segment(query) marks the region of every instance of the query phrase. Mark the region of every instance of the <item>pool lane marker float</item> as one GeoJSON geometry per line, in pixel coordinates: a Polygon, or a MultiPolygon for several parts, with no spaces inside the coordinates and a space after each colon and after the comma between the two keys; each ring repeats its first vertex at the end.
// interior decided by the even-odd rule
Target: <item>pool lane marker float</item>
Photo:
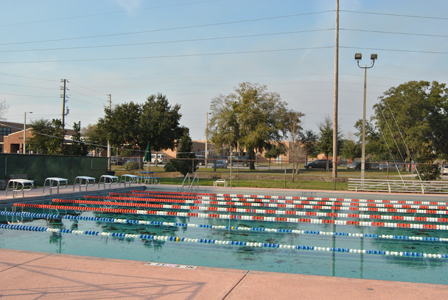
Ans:
{"type": "Polygon", "coordinates": [[[60,210],[89,211],[113,213],[148,215],[180,217],[190,217],[209,218],[229,220],[240,220],[253,221],[276,222],[299,223],[322,224],[349,225],[371,227],[379,227],[411,229],[448,230],[448,225],[416,224],[385,222],[371,222],[353,221],[331,220],[312,219],[302,218],[253,216],[222,214],[212,214],[185,212],[149,211],[143,210],[90,207],[69,206],[57,205],[31,204],[22,203],[15,203],[14,207],[33,208],[39,208],[60,210]]]}
{"type": "Polygon", "coordinates": [[[448,202],[430,201],[416,201],[394,200],[387,200],[365,199],[360,199],[352,198],[354,199],[342,198],[316,197],[312,197],[282,196],[258,195],[227,194],[221,194],[199,193],[177,192],[144,191],[135,190],[131,190],[131,193],[141,193],[147,195],[170,195],[197,196],[226,197],[224,198],[251,198],[260,200],[264,200],[268,199],[273,201],[278,199],[289,200],[318,200],[322,201],[345,202],[372,203],[403,204],[428,205],[438,206],[441,205],[448,206],[448,202]]]}
{"type": "MultiPolygon", "coordinates": [[[[193,204],[215,205],[220,206],[233,206],[256,207],[288,208],[322,210],[342,210],[353,211],[376,212],[394,213],[413,214],[448,214],[448,210],[417,209],[407,209],[385,208],[367,207],[349,206],[348,204],[344,204],[344,206],[326,206],[326,204],[337,205],[339,203],[332,203],[316,201],[304,201],[294,202],[299,204],[262,203],[253,202],[227,201],[201,200],[193,200],[171,199],[126,197],[104,196],[98,196],[86,195],[82,198],[87,199],[116,200],[121,201],[148,202],[170,203],[193,204]],[[307,205],[309,204],[316,204],[314,205],[307,205]]],[[[438,207],[443,209],[444,207],[438,207]]]]}
{"type": "Polygon", "coordinates": [[[108,237],[112,237],[130,239],[136,239],[162,241],[197,243],[221,245],[240,246],[255,248],[267,248],[304,250],[330,252],[377,255],[390,256],[401,256],[415,258],[423,258],[448,259],[448,254],[419,253],[415,252],[406,252],[371,250],[366,250],[343,248],[306,246],[269,243],[246,242],[238,241],[230,241],[207,239],[194,239],[181,237],[161,236],[138,234],[132,234],[91,231],[85,231],[65,229],[50,228],[37,226],[17,225],[0,224],[0,229],[56,233],[108,237]]]}
{"type": "Polygon", "coordinates": [[[112,218],[89,217],[81,216],[64,215],[31,213],[25,212],[18,212],[0,211],[0,215],[21,217],[49,219],[58,219],[73,220],[125,224],[151,226],[186,227],[238,231],[245,231],[273,233],[282,233],[301,234],[314,235],[341,236],[358,238],[360,237],[382,239],[392,239],[416,241],[441,242],[448,242],[448,238],[429,237],[407,236],[386,235],[354,233],[334,232],[303,230],[281,229],[254,227],[225,226],[219,225],[198,224],[174,222],[164,222],[154,221],[136,220],[112,218]]]}
{"type": "MultiPolygon", "coordinates": [[[[157,195],[157,197],[144,194],[114,193],[109,193],[110,196],[146,197],[139,201],[151,201],[151,199],[165,199],[192,200],[211,200],[240,202],[247,203],[245,202],[266,203],[303,204],[331,205],[338,206],[364,207],[375,208],[390,208],[413,209],[438,210],[448,210],[448,206],[442,203],[434,202],[410,201],[392,201],[395,202],[390,204],[391,200],[365,200],[368,202],[359,202],[358,199],[337,199],[337,201],[329,200],[329,198],[316,198],[316,200],[305,199],[295,200],[290,199],[288,200],[277,200],[256,198],[222,197],[205,197],[199,196],[189,197],[183,196],[157,195]],[[371,202],[373,201],[378,201],[378,203],[371,202]],[[429,205],[431,203],[434,205],[429,205]]],[[[89,198],[94,199],[97,197],[110,197],[108,196],[84,196],[84,198],[89,198]]],[[[291,198],[306,198],[304,197],[288,197],[291,198]]]]}
{"type": "Polygon", "coordinates": [[[387,220],[396,220],[441,223],[448,223],[448,218],[413,217],[409,216],[398,216],[376,215],[352,214],[321,212],[288,211],[282,210],[265,210],[261,209],[239,208],[210,207],[202,206],[188,206],[180,205],[158,204],[123,202],[114,202],[83,200],[53,199],[53,202],[60,203],[81,204],[100,205],[134,207],[154,208],[180,210],[188,210],[230,212],[240,213],[263,214],[293,215],[304,216],[325,217],[348,218],[364,219],[387,220]]]}

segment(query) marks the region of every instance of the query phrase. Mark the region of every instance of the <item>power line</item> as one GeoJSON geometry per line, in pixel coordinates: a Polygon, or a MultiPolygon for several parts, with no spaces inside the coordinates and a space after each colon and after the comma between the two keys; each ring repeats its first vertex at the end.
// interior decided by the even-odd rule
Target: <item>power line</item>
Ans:
{"type": "Polygon", "coordinates": [[[387,34],[404,35],[416,36],[433,37],[439,37],[444,38],[448,37],[448,35],[428,34],[413,33],[401,32],[384,31],[372,30],[352,29],[339,28],[341,29],[339,30],[352,31],[362,32],[377,33],[387,34]]]}
{"type": "MultiPolygon", "coordinates": [[[[70,97],[70,101],[75,101],[89,104],[97,106],[99,106],[103,107],[105,105],[101,105],[99,104],[86,101],[80,100],[76,98],[70,97]]],[[[91,96],[85,95],[83,96],[87,96],[89,97],[91,96]]]]}
{"type": "Polygon", "coordinates": [[[18,94],[4,93],[0,93],[0,95],[16,96],[29,97],[46,98],[56,98],[56,96],[54,95],[50,96],[46,96],[30,95],[24,95],[18,94]]]}
{"type": "MultiPolygon", "coordinates": [[[[237,78],[242,77],[240,78],[255,77],[267,77],[290,76],[313,76],[330,75],[333,73],[311,73],[305,74],[268,74],[262,75],[258,74],[238,75],[232,75],[210,76],[191,76],[157,77],[141,77],[135,78],[137,77],[114,78],[93,78],[85,79],[90,81],[93,80],[104,80],[108,81],[115,80],[134,80],[138,79],[143,80],[164,80],[187,79],[220,78],[237,78]]],[[[74,78],[77,80],[84,80],[81,78],[74,78]]],[[[361,77],[364,75],[352,75],[361,77]]]]}
{"type": "Polygon", "coordinates": [[[44,20],[26,22],[11,24],[0,25],[0,27],[14,26],[40,23],[58,21],[81,18],[91,17],[95,17],[107,15],[123,13],[127,13],[131,11],[137,11],[150,10],[169,7],[181,6],[185,6],[193,4],[197,4],[204,3],[222,1],[220,0],[210,0],[206,1],[201,1],[186,3],[160,6],[148,8],[132,9],[128,10],[124,10],[109,12],[86,15],[67,17],[44,20]]]}
{"type": "Polygon", "coordinates": [[[71,89],[70,92],[72,92],[88,97],[98,100],[103,101],[107,100],[106,99],[102,99],[97,97],[88,95],[77,91],[71,89]]]}
{"type": "Polygon", "coordinates": [[[0,85],[14,86],[19,87],[34,88],[38,89],[42,89],[55,90],[55,88],[50,88],[42,87],[32,86],[22,85],[14,84],[0,83],[0,85]]]}
{"type": "MultiPolygon", "coordinates": [[[[68,47],[48,48],[26,49],[0,50],[0,52],[18,52],[41,51],[49,51],[68,50],[83,49],[106,48],[118,47],[137,46],[146,45],[163,44],[176,43],[191,42],[208,41],[215,40],[232,39],[254,37],[272,36],[279,35],[293,34],[314,32],[327,31],[331,31],[335,28],[329,28],[327,29],[317,29],[281,32],[247,35],[216,37],[193,39],[162,41],[135,43],[109,44],[104,45],[84,46],[68,47]]],[[[406,35],[413,36],[432,37],[447,38],[448,35],[432,34],[401,32],[370,30],[356,29],[340,28],[340,30],[358,32],[379,33],[383,34],[406,35]]]]}
{"type": "Polygon", "coordinates": [[[19,62],[0,62],[0,64],[33,63],[66,62],[77,62],[102,61],[125,60],[151,59],[164,58],[192,57],[203,56],[209,56],[226,55],[239,54],[262,53],[278,52],[289,51],[295,51],[317,49],[325,49],[334,48],[334,46],[323,46],[319,47],[305,47],[301,48],[279,49],[259,50],[245,51],[225,52],[194,54],[166,55],[154,56],[130,57],[103,58],[78,59],[60,60],[25,61],[19,62]]]}
{"type": "Polygon", "coordinates": [[[102,94],[107,95],[106,93],[95,90],[91,88],[87,87],[71,82],[72,85],[75,85],[89,90],[102,94]]]}
{"type": "Polygon", "coordinates": [[[59,82],[59,80],[50,79],[46,79],[40,78],[30,77],[18,75],[11,74],[5,73],[0,73],[0,75],[4,75],[7,76],[23,78],[39,80],[46,81],[55,81],[59,82]]]}
{"type": "Polygon", "coordinates": [[[260,21],[287,18],[309,15],[327,13],[332,11],[321,11],[317,12],[314,12],[288,15],[269,17],[252,19],[233,21],[206,24],[185,26],[168,28],[147,30],[122,33],[116,33],[110,34],[79,37],[64,38],[47,40],[33,41],[18,42],[8,43],[1,43],[0,46],[9,45],[25,44],[36,43],[40,43],[61,41],[74,40],[89,39],[105,37],[113,37],[118,36],[140,34],[154,32],[170,31],[177,30],[197,28],[225,25],[260,21]]]}
{"type": "MultiPolygon", "coordinates": [[[[243,51],[210,53],[194,54],[165,55],[155,56],[127,57],[103,58],[92,58],[78,59],[56,60],[27,61],[14,61],[16,62],[4,61],[0,62],[0,64],[15,64],[19,63],[23,64],[38,63],[47,63],[70,62],[79,62],[102,61],[130,60],[147,59],[174,58],[206,56],[231,55],[239,54],[262,53],[284,52],[289,51],[296,51],[318,49],[330,49],[335,47],[333,46],[322,46],[318,47],[314,47],[292,48],[260,50],[243,51]]],[[[403,52],[412,53],[440,54],[448,54],[448,52],[436,51],[413,50],[401,49],[373,48],[365,47],[339,46],[340,48],[351,49],[361,49],[381,51],[403,52]]]]}
{"type": "Polygon", "coordinates": [[[396,49],[378,48],[360,47],[340,46],[340,48],[353,49],[362,49],[369,50],[384,51],[399,52],[416,53],[435,54],[448,54],[448,52],[436,51],[415,50],[400,49],[396,49]]]}
{"type": "Polygon", "coordinates": [[[403,17],[414,18],[432,19],[443,20],[448,20],[448,17],[436,17],[432,16],[412,15],[398,14],[388,13],[374,12],[358,11],[344,10],[340,10],[340,12],[344,12],[362,14],[380,15],[385,16],[403,17]]]}
{"type": "Polygon", "coordinates": [[[333,28],[326,29],[319,29],[305,30],[284,32],[270,33],[247,35],[234,36],[218,37],[191,39],[178,40],[149,42],[135,43],[113,44],[104,45],[88,46],[65,47],[53,48],[24,49],[16,50],[0,50],[0,52],[17,52],[40,51],[46,51],[69,50],[81,49],[104,48],[114,47],[137,46],[143,45],[164,44],[173,43],[194,42],[214,40],[231,39],[252,37],[256,37],[269,36],[291,34],[304,33],[324,31],[330,31],[335,29],[333,28]]]}

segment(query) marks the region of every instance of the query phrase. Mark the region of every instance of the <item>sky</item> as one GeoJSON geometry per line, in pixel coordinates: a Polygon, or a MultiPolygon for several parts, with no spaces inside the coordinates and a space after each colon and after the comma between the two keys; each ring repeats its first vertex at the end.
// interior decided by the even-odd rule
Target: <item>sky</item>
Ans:
{"type": "MultiPolygon", "coordinates": [[[[2,117],[8,121],[23,123],[27,111],[27,123],[41,119],[62,118],[61,79],[67,79],[69,113],[65,118],[67,128],[72,128],[75,121],[85,127],[104,116],[104,108],[109,105],[109,93],[113,105],[132,102],[143,103],[149,95],[160,93],[166,95],[171,105],[180,104],[182,117],[180,123],[189,128],[193,140],[205,140],[206,113],[210,111],[211,100],[220,94],[228,95],[242,82],[265,84],[269,91],[278,93],[290,108],[305,114],[302,123],[303,127],[318,132],[318,125],[326,116],[333,117],[336,0],[299,1],[295,0],[171,0],[160,1],[140,0],[39,0],[0,0],[0,101],[4,101],[9,110],[2,117]]],[[[389,88],[414,80],[448,82],[448,16],[448,1],[442,0],[417,1],[413,0],[339,0],[339,123],[342,134],[347,136],[356,131],[353,124],[362,117],[363,105],[364,70],[359,68],[354,58],[355,53],[363,53],[362,66],[371,66],[370,53],[379,54],[375,66],[367,71],[367,119],[372,115],[372,107],[389,88]]]]}

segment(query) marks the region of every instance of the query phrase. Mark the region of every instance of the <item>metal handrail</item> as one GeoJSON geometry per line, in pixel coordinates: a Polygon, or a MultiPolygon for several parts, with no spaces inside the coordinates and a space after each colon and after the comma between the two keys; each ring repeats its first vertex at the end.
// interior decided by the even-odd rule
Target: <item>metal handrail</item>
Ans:
{"type": "Polygon", "coordinates": [[[182,183],[182,189],[184,186],[184,184],[188,176],[189,179],[189,172],[185,175],[184,179],[182,183]]]}
{"type": "Polygon", "coordinates": [[[438,193],[443,194],[448,193],[448,181],[431,181],[409,180],[395,180],[373,179],[364,179],[350,178],[348,181],[348,186],[349,190],[357,191],[376,192],[388,192],[390,193],[395,192],[416,193],[416,192],[424,194],[427,193],[438,193]]]}
{"type": "Polygon", "coordinates": [[[199,185],[199,177],[196,176],[199,174],[196,172],[194,177],[191,183],[190,187],[193,187],[194,182],[197,177],[197,185],[198,187],[199,185]]]}

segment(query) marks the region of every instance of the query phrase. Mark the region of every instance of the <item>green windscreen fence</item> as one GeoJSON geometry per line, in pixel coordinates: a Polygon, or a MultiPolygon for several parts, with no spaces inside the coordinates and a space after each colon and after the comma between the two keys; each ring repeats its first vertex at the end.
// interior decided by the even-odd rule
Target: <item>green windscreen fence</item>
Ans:
{"type": "Polygon", "coordinates": [[[0,179],[8,180],[8,175],[15,174],[27,174],[29,178],[35,180],[37,185],[43,185],[45,178],[50,177],[58,177],[68,179],[70,184],[72,184],[76,176],[88,176],[95,177],[98,181],[100,176],[106,174],[108,162],[107,157],[91,157],[69,156],[32,155],[14,154],[0,154],[0,179]]]}

